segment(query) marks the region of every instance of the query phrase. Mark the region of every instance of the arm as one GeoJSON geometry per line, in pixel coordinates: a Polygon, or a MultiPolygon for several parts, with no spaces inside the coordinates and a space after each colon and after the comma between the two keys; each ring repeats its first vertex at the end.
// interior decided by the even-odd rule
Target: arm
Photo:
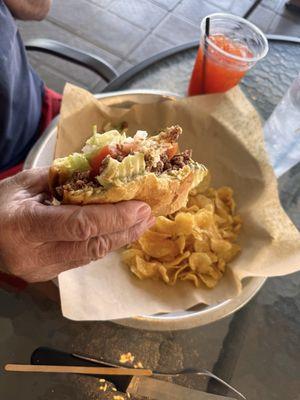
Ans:
{"type": "Polygon", "coordinates": [[[4,0],[5,3],[14,17],[17,19],[26,20],[41,20],[45,18],[49,11],[51,6],[52,0],[21,0],[23,1],[17,0],[4,0]]]}
{"type": "Polygon", "coordinates": [[[28,282],[39,282],[51,280],[63,271],[87,264],[93,260],[104,257],[108,252],[115,250],[135,240],[155,222],[151,214],[150,206],[138,201],[130,201],[113,204],[78,206],[65,205],[55,206],[44,205],[44,202],[48,185],[48,168],[41,168],[32,170],[27,170],[0,182],[0,264],[4,272],[12,274],[21,278],[28,282]]]}

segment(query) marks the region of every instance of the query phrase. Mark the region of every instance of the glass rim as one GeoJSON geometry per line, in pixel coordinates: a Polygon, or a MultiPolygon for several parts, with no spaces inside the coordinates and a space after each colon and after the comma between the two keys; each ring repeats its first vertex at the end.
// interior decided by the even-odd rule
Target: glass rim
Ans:
{"type": "Polygon", "coordinates": [[[252,63],[256,62],[265,57],[268,52],[269,48],[268,41],[266,35],[255,25],[249,21],[241,17],[232,14],[226,13],[214,13],[208,15],[202,19],[200,27],[201,34],[205,35],[205,24],[206,18],[221,17],[241,22],[251,28],[257,35],[261,37],[264,45],[264,49],[260,55],[255,57],[243,57],[231,54],[232,53],[227,52],[219,47],[212,41],[207,37],[206,39],[208,44],[215,50],[227,57],[239,61],[252,63]]]}

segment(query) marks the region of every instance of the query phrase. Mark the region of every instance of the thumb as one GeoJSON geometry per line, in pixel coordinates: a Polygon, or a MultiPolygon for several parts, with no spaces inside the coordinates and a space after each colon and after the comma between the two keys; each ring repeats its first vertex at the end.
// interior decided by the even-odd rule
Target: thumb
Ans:
{"type": "Polygon", "coordinates": [[[36,168],[25,170],[21,172],[14,176],[14,179],[18,186],[23,188],[29,191],[31,195],[35,195],[46,191],[47,192],[49,191],[48,180],[49,167],[39,167],[41,168],[36,168]]]}

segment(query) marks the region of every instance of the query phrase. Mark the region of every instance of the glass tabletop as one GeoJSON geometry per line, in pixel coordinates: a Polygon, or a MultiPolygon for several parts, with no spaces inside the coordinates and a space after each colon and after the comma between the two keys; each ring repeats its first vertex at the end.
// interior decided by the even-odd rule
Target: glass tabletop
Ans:
{"type": "MultiPolygon", "coordinates": [[[[300,58],[300,43],[280,42],[269,42],[269,52],[266,58],[261,61],[251,70],[247,74],[241,82],[241,86],[243,90],[259,112],[263,119],[267,119],[286,91],[299,72],[300,58]]],[[[192,48],[161,60],[137,74],[123,85],[119,87],[120,90],[131,89],[150,89],[167,90],[182,95],[186,95],[188,85],[196,55],[196,49],[192,48]]]]}
{"type": "MultiPolygon", "coordinates": [[[[300,273],[289,276],[269,279],[254,299],[234,315],[206,326],[183,331],[167,332],[143,331],[125,327],[109,322],[75,322],[63,319],[58,302],[54,301],[57,295],[50,287],[47,300],[37,286],[20,293],[0,290],[0,364],[8,362],[28,363],[33,350],[39,346],[51,346],[67,351],[78,351],[117,362],[121,353],[131,352],[146,367],[167,371],[172,371],[186,367],[206,368],[229,382],[247,396],[248,400],[266,399],[270,400],[299,399],[300,387],[299,373],[300,365],[299,333],[300,329],[300,273]]],[[[32,374],[5,374],[1,371],[0,382],[0,399],[15,400],[21,396],[25,400],[54,400],[72,399],[77,400],[112,399],[116,392],[100,392],[98,378],[79,376],[32,374]]],[[[262,118],[267,118],[297,74],[297,67],[300,63],[300,45],[271,44],[269,56],[249,73],[242,83],[242,88],[261,114],[262,118]]],[[[195,50],[188,50],[159,62],[140,73],[121,89],[146,88],[172,91],[181,94],[185,94],[195,55],[195,50]]],[[[279,179],[279,187],[282,204],[296,225],[300,227],[299,197],[300,169],[299,164],[279,179]]],[[[200,377],[177,377],[174,382],[197,389],[226,394],[220,387],[200,377]]]]}

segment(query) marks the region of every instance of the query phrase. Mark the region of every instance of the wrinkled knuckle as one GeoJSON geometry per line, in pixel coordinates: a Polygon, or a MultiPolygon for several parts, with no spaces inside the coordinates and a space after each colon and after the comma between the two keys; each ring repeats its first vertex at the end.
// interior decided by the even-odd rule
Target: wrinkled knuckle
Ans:
{"type": "Polygon", "coordinates": [[[146,227],[144,227],[140,224],[135,226],[128,231],[127,239],[127,243],[131,243],[137,240],[143,233],[146,229],[146,227]]]}
{"type": "Polygon", "coordinates": [[[125,228],[133,225],[135,221],[135,216],[131,211],[131,210],[126,207],[120,209],[116,216],[116,223],[120,226],[125,228]]]}
{"type": "Polygon", "coordinates": [[[38,232],[39,230],[45,228],[41,224],[39,220],[36,205],[33,203],[29,202],[24,205],[24,207],[20,207],[17,214],[16,215],[16,223],[18,224],[19,232],[22,233],[28,237],[26,238],[30,238],[32,233],[34,232],[38,232]]]}
{"type": "MultiPolygon", "coordinates": [[[[42,267],[44,267],[51,264],[53,258],[53,254],[49,251],[45,251],[46,247],[42,246],[40,246],[36,254],[36,256],[37,264],[41,266],[42,267]]],[[[62,257],[65,255],[61,254],[61,258],[62,257]]]]}
{"type": "Polygon", "coordinates": [[[133,228],[129,231],[127,236],[126,239],[126,243],[130,244],[131,243],[137,240],[140,235],[140,234],[137,228],[133,227],[135,228],[133,228]]]}
{"type": "Polygon", "coordinates": [[[32,176],[35,174],[35,170],[33,173],[33,170],[24,170],[15,175],[14,177],[14,181],[20,186],[25,187],[29,186],[32,180],[32,176]]]}
{"type": "Polygon", "coordinates": [[[79,239],[80,240],[84,241],[88,239],[91,235],[92,229],[91,223],[82,210],[80,210],[75,212],[69,220],[68,223],[68,228],[74,237],[79,239]]]}
{"type": "Polygon", "coordinates": [[[89,256],[92,260],[96,260],[103,257],[111,250],[112,246],[111,240],[110,240],[109,236],[99,236],[101,237],[92,238],[88,243],[88,252],[89,256]]]}

